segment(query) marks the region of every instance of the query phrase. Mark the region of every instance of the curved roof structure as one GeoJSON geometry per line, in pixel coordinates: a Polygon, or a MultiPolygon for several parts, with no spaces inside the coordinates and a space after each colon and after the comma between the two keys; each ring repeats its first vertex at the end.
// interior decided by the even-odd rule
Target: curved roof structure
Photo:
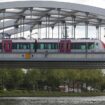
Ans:
{"type": "Polygon", "coordinates": [[[12,34],[10,35],[18,33],[21,31],[14,31],[14,29],[18,29],[20,30],[22,26],[25,29],[20,32],[29,30],[31,31],[39,27],[43,28],[46,27],[54,27],[58,25],[58,23],[62,24],[65,23],[70,26],[71,25],[78,25],[83,26],[86,24],[90,25],[91,26],[97,26],[97,27],[101,25],[101,26],[105,26],[105,9],[103,9],[95,7],[85,5],[61,2],[49,1],[19,1],[15,2],[10,2],[0,3],[0,21],[1,19],[0,26],[0,30],[1,30],[5,29],[5,33],[12,34]]]}

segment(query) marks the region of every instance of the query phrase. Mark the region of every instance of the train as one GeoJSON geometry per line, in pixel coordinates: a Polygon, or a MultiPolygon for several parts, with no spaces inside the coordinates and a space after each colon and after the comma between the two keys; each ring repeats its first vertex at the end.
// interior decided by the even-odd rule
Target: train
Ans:
{"type": "Polygon", "coordinates": [[[69,39],[71,38],[65,39],[54,39],[48,38],[50,39],[30,39],[32,40],[28,39],[1,39],[0,42],[0,53],[25,53],[29,52],[36,53],[42,53],[46,52],[51,53],[59,53],[57,52],[64,53],[81,53],[86,52],[84,53],[89,52],[105,52],[105,44],[101,41],[97,39],[69,39]]]}

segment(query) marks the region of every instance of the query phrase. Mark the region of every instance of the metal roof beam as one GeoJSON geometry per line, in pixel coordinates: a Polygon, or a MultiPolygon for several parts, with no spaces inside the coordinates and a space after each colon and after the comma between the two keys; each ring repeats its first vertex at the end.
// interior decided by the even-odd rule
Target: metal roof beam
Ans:
{"type": "MultiPolygon", "coordinates": [[[[4,26],[3,28],[3,24],[1,21],[0,25],[0,29],[1,31],[4,27],[4,29],[7,28],[12,27],[16,25],[22,25],[22,23],[18,22],[17,24],[13,24],[15,23],[15,20],[9,20],[11,21],[6,21],[4,25],[4,26]]],[[[35,25],[35,21],[37,25],[40,21],[41,20],[39,19],[34,19],[32,20],[26,20],[24,21],[24,25],[27,25],[25,24],[29,25],[33,25],[33,22],[35,25]]],[[[75,24],[84,23],[85,23],[86,19],[77,19],[75,22],[75,24]]],[[[59,21],[63,21],[63,20],[67,22],[70,21],[72,22],[72,18],[71,20],[68,18],[65,19],[61,18],[60,17],[59,21]]],[[[50,23],[51,22],[53,23],[49,24],[53,26],[57,20],[58,19],[54,20],[56,19],[50,19],[50,23]]],[[[89,20],[90,23],[99,24],[98,20],[96,21],[98,22],[96,22],[89,20]]],[[[42,20],[41,19],[42,23],[43,25],[43,22],[46,22],[46,19],[42,20]]],[[[105,20],[100,23],[103,24],[105,23],[105,22],[105,20]]]]}
{"type": "MultiPolygon", "coordinates": [[[[42,13],[42,15],[39,19],[40,22],[41,20],[41,19],[49,13],[52,9],[51,9],[47,10],[47,11],[42,13]]],[[[36,22],[31,26],[30,30],[33,30],[34,26],[38,23],[36,22]]]]}
{"type": "Polygon", "coordinates": [[[19,11],[19,16],[17,20],[16,19],[15,23],[19,23],[17,22],[23,17],[23,13],[29,8],[24,8],[20,13],[19,11]]]}
{"type": "MultiPolygon", "coordinates": [[[[18,27],[20,28],[15,29],[15,28],[5,31],[3,32],[5,33],[9,33],[7,34],[13,35],[19,33],[20,33],[20,31],[21,30],[21,31],[22,33],[23,31],[23,30],[22,30],[21,29],[22,29],[22,26],[18,27]],[[16,30],[17,30],[17,31],[16,32],[16,30]]],[[[30,28],[30,26],[24,26],[24,33],[26,30],[27,32],[30,28]]]]}

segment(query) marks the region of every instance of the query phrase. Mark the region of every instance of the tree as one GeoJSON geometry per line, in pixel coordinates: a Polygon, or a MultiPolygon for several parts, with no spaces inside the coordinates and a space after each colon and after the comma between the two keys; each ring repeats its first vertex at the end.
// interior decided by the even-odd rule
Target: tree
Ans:
{"type": "Polygon", "coordinates": [[[8,82],[8,87],[11,88],[18,89],[20,86],[21,85],[23,84],[24,76],[25,74],[23,70],[21,69],[10,69],[12,70],[8,70],[9,77],[8,82]]]}
{"type": "Polygon", "coordinates": [[[0,81],[1,89],[5,90],[3,89],[8,88],[6,86],[8,82],[9,77],[10,77],[8,73],[8,70],[6,69],[1,69],[0,72],[0,81]]]}
{"type": "Polygon", "coordinates": [[[37,81],[40,80],[41,76],[40,78],[40,70],[36,69],[32,69],[28,70],[28,71],[26,75],[27,83],[27,84],[31,86],[33,90],[34,92],[36,88],[37,90],[38,88],[38,86],[37,81]]]}

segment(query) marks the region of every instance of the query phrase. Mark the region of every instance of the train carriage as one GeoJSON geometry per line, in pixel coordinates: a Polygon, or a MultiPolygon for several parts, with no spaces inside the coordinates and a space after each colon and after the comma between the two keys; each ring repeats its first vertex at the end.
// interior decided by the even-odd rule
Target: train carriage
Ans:
{"type": "Polygon", "coordinates": [[[9,53],[28,53],[26,52],[39,53],[37,52],[41,53],[46,52],[46,51],[50,53],[58,53],[56,52],[65,53],[82,53],[87,51],[88,52],[104,52],[105,50],[105,46],[100,40],[94,39],[59,39],[61,40],[55,39],[46,39],[32,40],[26,39],[28,40],[22,39],[18,40],[12,39],[2,39],[4,40],[0,40],[0,52],[9,53]]]}

